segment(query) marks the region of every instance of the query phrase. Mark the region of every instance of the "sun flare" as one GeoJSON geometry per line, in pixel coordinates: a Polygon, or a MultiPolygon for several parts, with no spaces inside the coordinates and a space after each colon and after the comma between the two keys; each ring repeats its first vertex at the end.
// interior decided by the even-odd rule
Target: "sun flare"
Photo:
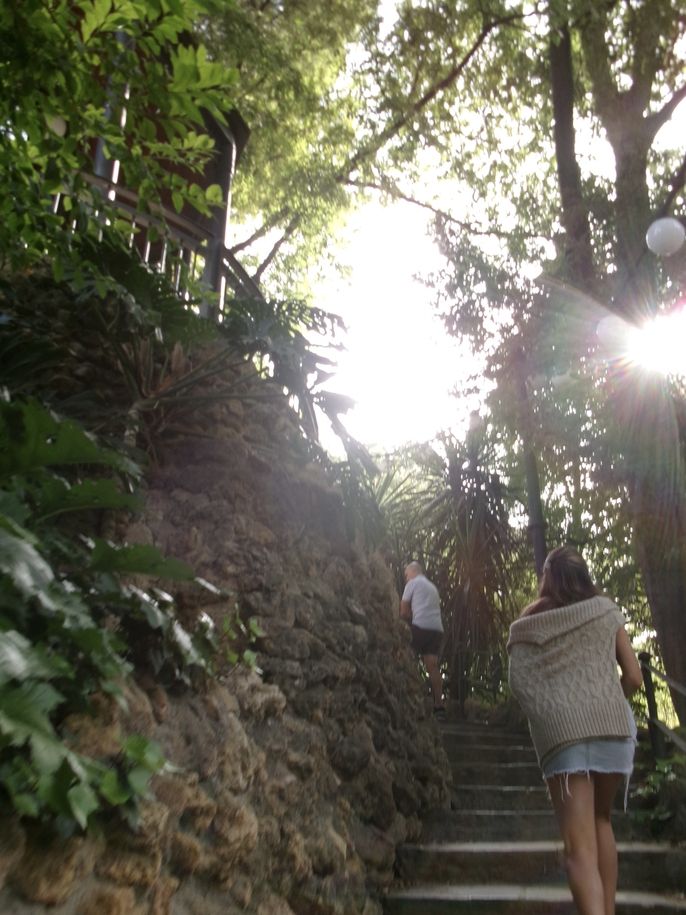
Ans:
{"type": "Polygon", "coordinates": [[[629,331],[627,345],[627,354],[632,362],[649,370],[664,374],[682,377],[686,376],[686,307],[667,315],[659,316],[640,327],[633,328],[629,331]]]}

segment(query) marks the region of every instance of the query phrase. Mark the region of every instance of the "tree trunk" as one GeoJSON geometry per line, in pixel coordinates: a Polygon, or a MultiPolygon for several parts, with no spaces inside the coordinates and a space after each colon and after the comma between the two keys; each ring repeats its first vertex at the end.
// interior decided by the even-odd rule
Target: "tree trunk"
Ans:
{"type": "MultiPolygon", "coordinates": [[[[610,408],[615,422],[617,451],[623,456],[623,475],[628,485],[637,561],[643,581],[666,673],[675,681],[686,687],[686,502],[682,469],[682,450],[673,396],[666,379],[637,370],[632,373],[623,371],[611,382],[613,389],[610,399],[610,408]]],[[[681,723],[686,725],[686,699],[672,690],[674,706],[681,723]]]]}
{"type": "MultiPolygon", "coordinates": [[[[686,687],[686,655],[683,644],[683,635],[686,618],[686,563],[683,550],[655,550],[654,522],[636,519],[634,523],[637,555],[644,585],[648,598],[659,645],[667,676],[686,687]]],[[[671,689],[671,696],[680,724],[686,726],[686,697],[671,689]]],[[[686,531],[680,537],[682,543],[686,531]]]]}
{"type": "Polygon", "coordinates": [[[540,480],[535,452],[529,447],[525,447],[523,458],[527,484],[527,497],[529,520],[528,528],[534,554],[534,561],[536,573],[539,579],[542,577],[543,567],[547,553],[547,549],[545,533],[546,525],[543,514],[543,509],[540,488],[540,480]]]}
{"type": "MultiPolygon", "coordinates": [[[[625,372],[618,395],[621,401],[617,416],[622,418],[621,451],[627,455],[628,483],[637,557],[666,674],[686,687],[686,552],[683,545],[686,537],[686,503],[682,467],[683,457],[672,392],[664,378],[635,371],[635,378],[625,372]]],[[[640,324],[656,313],[658,299],[656,276],[644,240],[650,213],[650,201],[646,181],[647,151],[639,133],[632,134],[627,123],[627,131],[615,148],[617,169],[616,200],[619,282],[615,297],[629,319],[640,324]]],[[[686,699],[672,690],[672,699],[680,722],[686,725],[686,699]]]]}
{"type": "MultiPolygon", "coordinates": [[[[649,603],[666,673],[676,682],[686,687],[686,625],[686,508],[681,491],[681,481],[678,480],[679,489],[675,492],[670,475],[658,472],[647,478],[636,479],[632,488],[632,505],[637,558],[649,603]]],[[[686,725],[686,698],[673,689],[671,695],[680,723],[686,725]]]]}
{"type": "Polygon", "coordinates": [[[528,529],[534,555],[534,566],[538,579],[542,576],[543,566],[547,553],[547,548],[545,532],[546,526],[541,495],[540,477],[536,455],[533,445],[535,439],[533,413],[527,386],[527,373],[526,358],[522,350],[514,352],[512,360],[513,378],[518,394],[518,425],[523,444],[522,459],[526,478],[527,506],[529,520],[528,529]]]}
{"type": "Polygon", "coordinates": [[[574,118],[574,87],[571,39],[567,25],[555,29],[551,36],[549,46],[549,64],[552,93],[556,163],[561,201],[561,221],[567,237],[565,256],[572,282],[592,292],[596,285],[596,280],[587,207],[583,194],[580,170],[576,156],[574,118]]]}
{"type": "MultiPolygon", "coordinates": [[[[682,453],[672,397],[665,380],[628,371],[609,379],[614,390],[610,397],[609,412],[618,433],[615,452],[621,474],[628,485],[637,556],[665,668],[671,679],[686,685],[686,529],[686,502],[682,469],[682,453]]],[[[620,92],[612,70],[607,42],[609,10],[602,6],[580,22],[579,33],[587,70],[591,81],[595,107],[612,146],[616,162],[615,207],[617,281],[613,297],[615,310],[637,323],[654,313],[657,304],[655,271],[646,251],[645,234],[652,214],[646,175],[648,155],[658,124],[645,117],[655,79],[663,21],[658,18],[670,15],[663,5],[646,3],[638,15],[645,17],[637,31],[631,88],[620,92]]],[[[565,187],[574,173],[573,135],[560,134],[557,118],[569,117],[569,80],[563,79],[567,67],[571,71],[571,55],[564,41],[565,23],[557,32],[564,37],[556,49],[551,48],[551,77],[556,125],[556,149],[563,210],[569,210],[562,220],[565,227],[578,217],[578,203],[565,187]]],[[[686,700],[673,692],[674,705],[681,722],[686,724],[686,700]]],[[[576,279],[583,290],[593,294],[593,282],[578,275],[576,279]]]]}
{"type": "Polygon", "coordinates": [[[627,129],[615,147],[616,177],[616,201],[615,205],[616,221],[618,281],[614,297],[616,303],[631,321],[640,322],[655,313],[657,302],[657,293],[655,272],[651,265],[644,237],[650,222],[650,200],[646,180],[648,147],[627,129]]]}

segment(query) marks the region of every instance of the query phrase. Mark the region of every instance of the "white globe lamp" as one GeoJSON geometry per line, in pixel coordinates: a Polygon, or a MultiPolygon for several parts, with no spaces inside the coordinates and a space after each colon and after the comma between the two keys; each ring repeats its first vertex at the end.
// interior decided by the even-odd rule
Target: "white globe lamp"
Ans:
{"type": "Polygon", "coordinates": [[[658,256],[667,257],[676,253],[682,246],[686,237],[686,230],[681,222],[673,217],[664,217],[654,221],[647,230],[646,237],[646,243],[649,249],[658,256]]]}

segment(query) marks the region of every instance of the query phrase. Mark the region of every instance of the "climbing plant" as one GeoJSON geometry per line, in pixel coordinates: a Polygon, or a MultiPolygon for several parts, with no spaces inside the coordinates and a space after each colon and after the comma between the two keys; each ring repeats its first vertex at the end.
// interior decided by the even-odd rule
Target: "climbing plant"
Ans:
{"type": "Polygon", "coordinates": [[[163,557],[154,547],[117,545],[95,536],[94,514],[107,510],[134,510],[139,503],[126,484],[139,478],[141,469],[127,457],[101,445],[74,422],[61,419],[31,399],[10,400],[7,395],[0,402],[0,616],[0,802],[22,815],[61,823],[63,828],[86,827],[92,816],[119,807],[131,822],[151,775],[165,764],[160,749],[140,736],[124,734],[118,751],[104,760],[86,757],[69,742],[69,715],[88,711],[95,696],[108,695],[122,702],[124,682],[135,666],[143,664],[161,679],[188,681],[192,669],[209,670],[213,655],[213,627],[208,619],[201,619],[195,631],[186,631],[176,618],[172,599],[162,591],[130,584],[131,575],[191,580],[194,574],[184,563],[163,557]]]}
{"type": "Polygon", "coordinates": [[[224,5],[208,0],[28,0],[19,4],[3,4],[0,13],[0,178],[4,191],[0,205],[0,257],[15,266],[35,262],[48,254],[55,272],[61,276],[66,264],[73,263],[71,241],[73,229],[97,237],[107,217],[117,227],[117,214],[109,209],[107,196],[91,183],[96,145],[109,161],[119,161],[123,183],[137,193],[142,210],[155,206],[166,190],[179,210],[185,202],[205,212],[222,198],[217,186],[204,191],[193,178],[211,153],[213,145],[206,128],[207,115],[222,123],[231,104],[236,72],[212,60],[193,32],[199,16],[224,5]],[[60,195],[61,211],[54,208],[55,195],[60,195]],[[184,179],[177,173],[176,164],[184,167],[184,179]]]}
{"type": "Polygon", "coordinates": [[[202,192],[192,178],[211,154],[205,117],[222,122],[232,102],[235,73],[212,59],[193,30],[201,17],[232,5],[208,0],[31,0],[0,10],[0,177],[6,190],[0,209],[0,752],[0,804],[24,816],[49,821],[63,831],[84,828],[116,807],[132,822],[151,775],[165,764],[158,747],[138,735],[122,736],[119,749],[98,760],[81,754],[70,730],[75,715],[90,713],[102,700],[124,702],[126,678],[142,666],[163,683],[195,684],[223,652],[223,661],[255,663],[250,646],[260,629],[239,614],[227,616],[220,634],[203,614],[192,629],[180,625],[171,595],[144,580],[194,579],[192,569],[149,546],[112,543],[101,532],[102,513],[137,510],[135,489],[147,461],[167,434],[188,434],[190,417],[200,405],[247,396],[245,382],[262,371],[296,397],[304,428],[314,432],[312,387],[324,377],[328,361],[313,354],[304,333],[332,326],[332,317],[296,302],[230,302],[221,328],[200,319],[191,300],[181,300],[167,280],[146,267],[127,246],[129,231],[89,179],[96,145],[108,159],[119,161],[125,185],[136,189],[142,210],[152,209],[166,196],[178,210],[188,202],[203,212],[218,201],[216,187],[202,192]]]}

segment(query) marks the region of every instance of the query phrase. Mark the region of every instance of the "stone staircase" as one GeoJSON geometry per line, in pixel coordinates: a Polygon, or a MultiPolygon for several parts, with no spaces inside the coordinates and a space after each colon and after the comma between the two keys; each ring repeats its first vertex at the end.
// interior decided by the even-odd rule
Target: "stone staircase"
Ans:
{"type": "MultiPolygon", "coordinates": [[[[452,810],[435,813],[425,821],[422,844],[401,846],[397,859],[398,880],[385,898],[384,915],[502,915],[572,915],[575,911],[565,877],[557,827],[528,735],[514,733],[480,724],[447,722],[442,727],[443,738],[453,773],[452,810]]],[[[686,850],[662,843],[640,841],[632,836],[631,819],[619,810],[613,819],[618,844],[620,868],[616,915],[668,915],[686,912],[686,850]]]]}

